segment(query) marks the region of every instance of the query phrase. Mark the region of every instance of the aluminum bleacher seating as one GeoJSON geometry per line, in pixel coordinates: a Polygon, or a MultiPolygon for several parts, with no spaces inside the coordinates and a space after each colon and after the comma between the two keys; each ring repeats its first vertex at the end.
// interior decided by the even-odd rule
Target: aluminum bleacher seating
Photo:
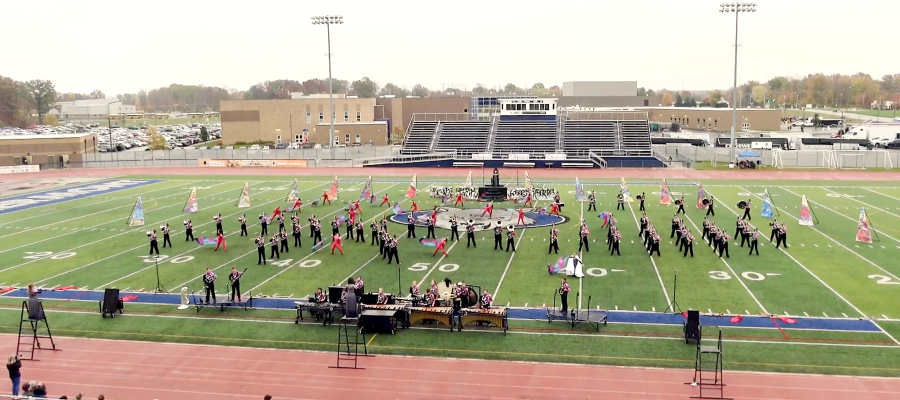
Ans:
{"type": "Polygon", "coordinates": [[[456,121],[454,122],[441,122],[438,141],[435,147],[435,151],[457,151],[461,154],[467,154],[482,153],[486,152],[491,128],[491,121],[456,121]]]}
{"type": "Polygon", "coordinates": [[[584,153],[589,150],[613,151],[616,150],[616,122],[608,120],[566,120],[563,133],[564,145],[564,150],[568,155],[573,156],[584,153]]]}
{"type": "Polygon", "coordinates": [[[622,144],[623,150],[632,154],[636,151],[646,151],[646,155],[652,154],[650,137],[649,124],[647,120],[625,120],[620,122],[621,126],[622,144]]]}
{"type": "Polygon", "coordinates": [[[506,154],[513,153],[526,153],[539,155],[556,152],[556,120],[543,121],[545,120],[529,121],[502,120],[498,123],[492,148],[493,155],[501,157],[506,154]]]}
{"type": "Polygon", "coordinates": [[[414,121],[410,127],[401,152],[403,154],[423,154],[428,153],[434,136],[436,127],[438,123],[435,121],[414,121]]]}

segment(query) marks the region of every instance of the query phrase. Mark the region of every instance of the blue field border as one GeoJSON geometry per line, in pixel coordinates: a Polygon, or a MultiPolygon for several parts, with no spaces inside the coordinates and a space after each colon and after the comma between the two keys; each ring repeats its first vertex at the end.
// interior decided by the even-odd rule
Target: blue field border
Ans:
{"type": "Polygon", "coordinates": [[[111,179],[102,181],[55,189],[46,190],[8,197],[0,198],[0,215],[13,212],[74,200],[136,188],[165,181],[163,180],[142,180],[120,179],[111,179]]]}
{"type": "MultiPolygon", "coordinates": [[[[796,323],[787,323],[765,316],[744,316],[740,323],[731,323],[731,316],[709,316],[701,315],[701,325],[710,326],[784,330],[797,329],[842,332],[862,332],[881,333],[879,327],[871,320],[805,317],[791,317],[796,323]]],[[[605,311],[608,317],[608,323],[665,325],[674,326],[682,326],[685,318],[680,314],[652,312],[605,311]]],[[[100,302],[104,297],[103,291],[70,290],[57,291],[44,290],[41,294],[42,298],[50,300],[100,302]]],[[[121,292],[120,296],[138,296],[129,303],[157,305],[179,305],[181,300],[180,294],[135,292],[121,292]]],[[[296,298],[253,298],[253,308],[284,310],[294,310],[296,298]]],[[[509,319],[547,321],[546,310],[539,308],[510,308],[508,315],[509,319]]],[[[23,299],[27,297],[27,290],[23,288],[8,292],[2,297],[23,299]]]]}

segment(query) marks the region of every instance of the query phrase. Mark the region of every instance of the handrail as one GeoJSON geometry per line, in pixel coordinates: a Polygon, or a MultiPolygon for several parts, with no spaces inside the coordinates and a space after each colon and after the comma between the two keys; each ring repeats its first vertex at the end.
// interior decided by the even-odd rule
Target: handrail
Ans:
{"type": "Polygon", "coordinates": [[[452,160],[457,158],[457,151],[452,152],[430,153],[423,154],[407,155],[400,154],[396,155],[356,159],[352,160],[352,166],[360,166],[379,165],[391,163],[416,162],[425,161],[452,160]]]}
{"type": "Polygon", "coordinates": [[[589,157],[591,161],[602,168],[607,168],[608,163],[607,162],[604,158],[598,155],[592,151],[589,151],[589,157]]]}

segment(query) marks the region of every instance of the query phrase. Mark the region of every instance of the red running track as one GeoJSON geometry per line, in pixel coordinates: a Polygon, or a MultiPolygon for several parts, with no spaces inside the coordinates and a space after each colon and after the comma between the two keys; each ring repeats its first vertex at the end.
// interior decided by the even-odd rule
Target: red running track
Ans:
{"type": "MultiPolygon", "coordinates": [[[[39,362],[23,362],[23,381],[43,381],[52,397],[64,394],[72,398],[81,391],[90,399],[102,394],[111,399],[134,400],[198,400],[261,399],[268,393],[276,400],[325,399],[352,400],[385,399],[567,399],[684,399],[697,394],[697,388],[683,384],[692,378],[692,370],[638,368],[392,356],[360,357],[360,365],[366,370],[340,370],[327,367],[335,364],[335,353],[70,338],[57,338],[61,351],[37,351],[39,362]]],[[[836,376],[726,372],[726,396],[738,399],[777,400],[871,400],[900,398],[900,379],[865,378],[836,376]]],[[[13,345],[16,335],[1,335],[8,347],[13,345]]]]}

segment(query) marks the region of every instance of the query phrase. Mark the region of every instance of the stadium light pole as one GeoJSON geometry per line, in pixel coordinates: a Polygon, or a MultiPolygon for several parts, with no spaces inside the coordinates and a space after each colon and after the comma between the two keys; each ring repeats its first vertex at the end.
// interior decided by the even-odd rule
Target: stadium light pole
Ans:
{"type": "Polygon", "coordinates": [[[732,117],[730,161],[733,165],[735,161],[736,133],[737,115],[737,88],[738,32],[738,18],[740,13],[752,12],[756,12],[756,3],[722,3],[720,6],[720,13],[734,12],[735,16],[735,28],[734,59],[733,88],[732,105],[733,113],[732,117]]]}
{"type": "Polygon", "coordinates": [[[333,24],[343,24],[343,16],[331,15],[333,16],[315,16],[311,18],[313,25],[326,25],[328,48],[328,63],[329,77],[328,81],[329,93],[330,125],[329,134],[329,146],[331,150],[332,161],[334,161],[335,152],[334,147],[335,123],[335,114],[333,98],[333,85],[331,59],[330,38],[330,26],[333,24]]]}

